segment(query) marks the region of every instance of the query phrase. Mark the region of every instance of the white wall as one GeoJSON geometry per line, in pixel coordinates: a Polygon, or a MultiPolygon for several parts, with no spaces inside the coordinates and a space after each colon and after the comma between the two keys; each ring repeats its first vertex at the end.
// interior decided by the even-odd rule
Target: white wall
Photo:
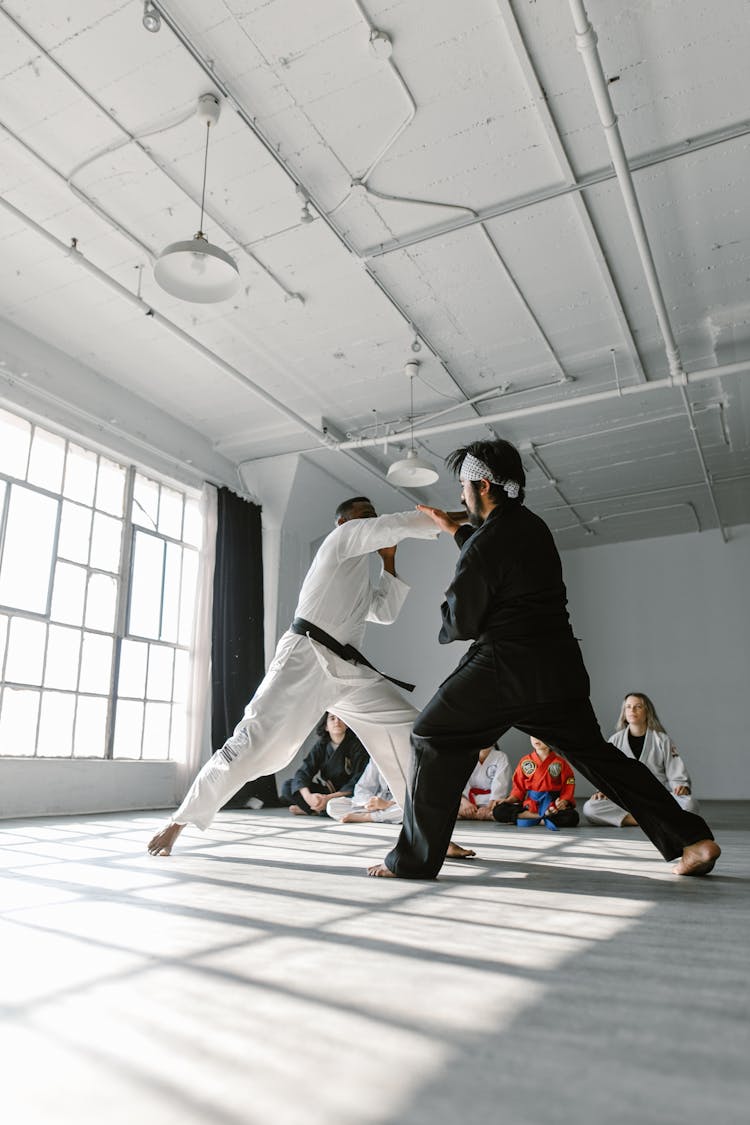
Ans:
{"type": "Polygon", "coordinates": [[[750,526],[732,529],[730,542],[724,545],[718,532],[699,533],[565,552],[563,561],[572,621],[591,677],[593,703],[606,734],[612,733],[623,693],[641,689],[653,699],[662,722],[682,752],[692,774],[697,797],[740,800],[750,797],[750,772],[747,768],[748,725],[744,710],[750,690],[750,526]]]}
{"type": "Polygon", "coordinates": [[[178,770],[175,762],[159,762],[0,758],[0,818],[31,816],[105,812],[136,809],[171,808],[177,801],[178,770]]]}

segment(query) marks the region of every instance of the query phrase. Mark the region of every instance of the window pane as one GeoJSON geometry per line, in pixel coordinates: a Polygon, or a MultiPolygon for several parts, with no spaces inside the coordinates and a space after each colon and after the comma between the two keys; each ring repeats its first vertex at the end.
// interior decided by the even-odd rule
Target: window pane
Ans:
{"type": "Polygon", "coordinates": [[[31,427],[28,422],[0,409],[0,472],[25,480],[31,433],[31,427]]]}
{"type": "Polygon", "coordinates": [[[85,625],[89,628],[110,632],[114,631],[116,607],[117,583],[116,579],[107,575],[99,574],[91,574],[88,581],[88,593],[86,603],[85,625]]]}
{"type": "Polygon", "coordinates": [[[90,509],[65,501],[63,503],[58,552],[59,557],[83,563],[88,561],[92,513],[90,509]]]}
{"type": "Polygon", "coordinates": [[[173,707],[171,732],[170,739],[170,757],[174,759],[184,759],[185,754],[187,737],[186,728],[186,718],[184,706],[178,705],[173,707]]]}
{"type": "Polygon", "coordinates": [[[132,523],[155,530],[157,525],[159,498],[159,485],[137,473],[135,477],[132,512],[132,523]]]}
{"type": "Polygon", "coordinates": [[[189,654],[183,650],[175,650],[174,694],[172,698],[183,703],[187,698],[189,663],[189,654]]]}
{"type": "Polygon", "coordinates": [[[0,570],[0,604],[46,615],[58,508],[56,500],[19,485],[12,485],[10,495],[5,539],[0,570]]]}
{"type": "Polygon", "coordinates": [[[2,674],[4,661],[6,641],[8,629],[8,617],[0,614],[0,677],[2,674]]]}
{"type": "Polygon", "coordinates": [[[181,595],[179,636],[179,644],[189,645],[191,641],[194,615],[198,564],[198,553],[192,550],[185,549],[183,555],[183,569],[181,595]]]}
{"type": "Polygon", "coordinates": [[[79,690],[85,692],[108,695],[110,690],[110,682],[112,651],[112,638],[92,633],[84,633],[82,651],[79,690]]]}
{"type": "Polygon", "coordinates": [[[42,674],[47,626],[42,622],[16,617],[11,619],[9,632],[5,679],[13,683],[41,685],[42,674]]]}
{"type": "Polygon", "coordinates": [[[91,543],[90,566],[115,573],[119,570],[123,523],[115,518],[96,512],[93,517],[93,526],[91,543]]]}
{"type": "Polygon", "coordinates": [[[43,692],[42,697],[38,742],[38,755],[48,757],[71,757],[73,726],[75,708],[75,695],[58,692],[43,692]]]}
{"type": "Polygon", "coordinates": [[[123,513],[123,505],[126,476],[126,470],[121,466],[100,456],[99,470],[96,494],[96,507],[113,515],[121,517],[123,513]]]}
{"type": "Polygon", "coordinates": [[[148,653],[148,644],[125,639],[122,643],[121,648],[118,684],[118,695],[143,699],[145,695],[147,657],[148,653]]]}
{"type": "Polygon", "coordinates": [[[3,692],[0,713],[0,741],[4,755],[33,755],[35,750],[37,721],[39,705],[39,692],[17,689],[6,687],[3,692]]]}
{"type": "Polygon", "coordinates": [[[36,428],[32,439],[28,475],[28,481],[50,491],[59,493],[61,489],[65,456],[65,440],[44,430],[36,428]]]}
{"type": "Polygon", "coordinates": [[[162,485],[159,512],[158,530],[161,534],[176,539],[182,539],[182,520],[183,498],[181,494],[162,485]]]}
{"type": "Polygon", "coordinates": [[[55,573],[51,613],[51,619],[71,624],[79,625],[83,624],[84,601],[87,571],[81,567],[62,562],[58,562],[55,573]]]}
{"type": "Polygon", "coordinates": [[[117,706],[113,752],[114,758],[140,758],[144,703],[123,700],[119,700],[117,706]]]}
{"type": "Polygon", "coordinates": [[[146,694],[148,699],[155,700],[171,700],[172,692],[173,650],[164,646],[151,645],[149,655],[147,690],[146,694]]]}
{"type": "Polygon", "coordinates": [[[166,547],[166,560],[164,590],[164,599],[162,617],[161,639],[173,643],[177,641],[180,598],[180,576],[183,548],[175,544],[169,543],[166,547]]]}
{"type": "Polygon", "coordinates": [[[168,758],[169,752],[169,729],[171,708],[169,704],[162,703],[146,702],[143,744],[143,758],[164,760],[168,758]]]}
{"type": "Polygon", "coordinates": [[[196,547],[200,547],[202,543],[202,521],[199,501],[195,499],[186,497],[185,502],[185,507],[183,537],[184,541],[196,547]]]}
{"type": "Polygon", "coordinates": [[[44,678],[44,685],[48,687],[75,690],[77,686],[78,670],[81,641],[81,631],[50,624],[44,678]]]}
{"type": "Polygon", "coordinates": [[[96,481],[97,455],[71,443],[68,447],[63,494],[70,499],[89,505],[93,505],[94,493],[96,481]]]}
{"type": "Polygon", "coordinates": [[[79,695],[76,713],[74,743],[74,755],[78,757],[94,757],[103,758],[106,750],[106,726],[108,701],[106,699],[79,695]]]}
{"type": "Polygon", "coordinates": [[[159,637],[164,545],[162,541],[151,535],[136,532],[135,536],[129,622],[128,632],[155,639],[159,637]]]}

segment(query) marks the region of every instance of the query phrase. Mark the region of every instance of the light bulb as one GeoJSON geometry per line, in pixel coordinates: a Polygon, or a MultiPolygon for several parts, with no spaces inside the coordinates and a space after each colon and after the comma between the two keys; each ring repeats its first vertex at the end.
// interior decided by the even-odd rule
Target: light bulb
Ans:
{"type": "Polygon", "coordinates": [[[161,27],[161,17],[158,11],[149,0],[144,3],[144,11],[142,21],[144,27],[151,33],[156,33],[160,31],[161,27]]]}

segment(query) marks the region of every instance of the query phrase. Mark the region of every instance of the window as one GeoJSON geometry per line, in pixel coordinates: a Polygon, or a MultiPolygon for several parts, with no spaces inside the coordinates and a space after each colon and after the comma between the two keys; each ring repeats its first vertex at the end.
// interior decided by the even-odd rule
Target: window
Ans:
{"type": "Polygon", "coordinates": [[[0,754],[9,756],[165,759],[182,754],[186,731],[187,680],[202,528],[198,499],[0,409],[0,754]]]}

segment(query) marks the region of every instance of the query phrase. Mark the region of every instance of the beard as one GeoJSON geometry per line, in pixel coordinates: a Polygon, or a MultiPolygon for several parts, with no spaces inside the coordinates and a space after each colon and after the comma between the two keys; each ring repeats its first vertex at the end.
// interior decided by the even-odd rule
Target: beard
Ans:
{"type": "Polygon", "coordinates": [[[475,511],[467,510],[470,525],[474,528],[477,529],[482,526],[484,521],[481,515],[475,511]]]}

